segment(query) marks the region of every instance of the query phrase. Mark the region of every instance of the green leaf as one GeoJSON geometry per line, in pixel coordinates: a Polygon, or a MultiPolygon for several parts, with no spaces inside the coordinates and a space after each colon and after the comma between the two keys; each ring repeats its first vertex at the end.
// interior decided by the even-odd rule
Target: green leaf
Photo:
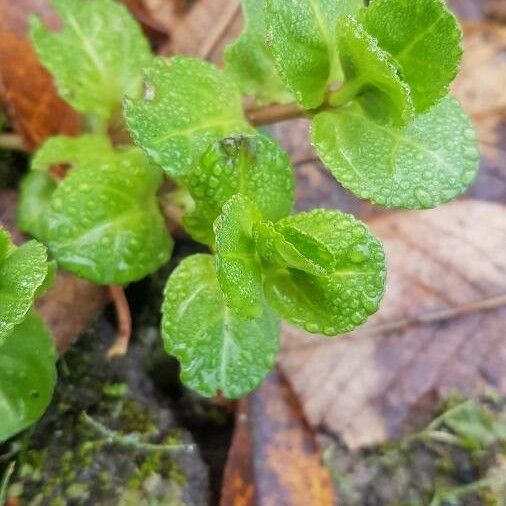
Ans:
{"type": "Polygon", "coordinates": [[[102,134],[86,134],[79,137],[57,136],[51,137],[39,148],[31,162],[31,169],[35,171],[45,171],[55,164],[85,165],[93,167],[94,164],[99,163],[106,158],[113,158],[114,152],[111,142],[107,136],[102,134]]]}
{"type": "MultiPolygon", "coordinates": [[[[300,270],[311,274],[318,275],[325,274],[327,265],[319,265],[315,259],[307,256],[296,248],[282,233],[277,230],[275,224],[268,222],[259,222],[254,224],[253,229],[253,236],[257,252],[268,265],[270,264],[283,267],[288,267],[300,270]]],[[[326,250],[330,254],[323,244],[318,245],[322,252],[326,250]]],[[[308,238],[308,245],[316,243],[310,238],[308,238]]],[[[321,253],[320,257],[325,255],[321,253]]]]}
{"type": "Polygon", "coordinates": [[[278,348],[279,320],[273,311],[265,305],[261,318],[245,319],[234,314],[226,305],[216,277],[215,264],[213,257],[209,255],[195,255],[184,260],[170,277],[165,290],[165,299],[162,310],[163,315],[162,328],[166,351],[180,359],[182,369],[181,378],[186,385],[205,396],[214,396],[218,391],[228,398],[238,398],[255,388],[268,373],[274,364],[278,348]]]}
{"type": "Polygon", "coordinates": [[[470,451],[475,451],[488,448],[499,441],[506,441],[506,422],[488,409],[479,405],[476,401],[470,400],[455,408],[449,410],[448,415],[444,416],[444,424],[448,427],[457,435],[460,440],[462,445],[470,451]]]}
{"type": "Polygon", "coordinates": [[[33,304],[36,292],[43,283],[48,273],[47,254],[46,248],[36,241],[30,241],[19,247],[14,247],[5,232],[0,231],[0,345],[11,331],[22,321],[33,304]]]}
{"type": "Polygon", "coordinates": [[[261,316],[263,309],[262,276],[260,263],[256,253],[255,246],[252,235],[253,224],[262,218],[249,199],[240,194],[231,198],[225,205],[222,213],[215,223],[216,247],[216,268],[217,278],[222,289],[227,306],[240,316],[252,318],[257,318],[261,316]]]}
{"type": "Polygon", "coordinates": [[[0,226],[0,265],[4,261],[14,248],[14,246],[11,241],[9,233],[0,226]]]}
{"type": "Polygon", "coordinates": [[[462,193],[474,179],[478,168],[478,153],[474,129],[456,99],[449,97],[440,102],[424,115],[418,117],[403,129],[384,127],[371,121],[356,107],[351,107],[338,113],[321,113],[315,117],[313,125],[313,143],[320,157],[340,183],[361,198],[368,199],[384,207],[396,207],[413,209],[432,208],[449,201],[462,193]]]}
{"type": "Polygon", "coordinates": [[[79,167],[72,170],[53,193],[46,219],[46,240],[49,248],[61,267],[98,284],[125,284],[138,280],[155,271],[169,259],[173,244],[167,233],[165,223],[159,209],[156,193],[161,182],[161,172],[149,163],[141,151],[136,148],[117,153],[113,162],[107,161],[90,170],[86,167],[79,167]]]}
{"type": "Polygon", "coordinates": [[[274,102],[283,103],[294,100],[279,77],[274,66],[272,53],[266,42],[266,31],[264,10],[265,6],[265,0],[243,0],[243,14],[245,22],[245,27],[240,37],[225,49],[226,70],[236,79],[242,92],[247,95],[254,95],[257,104],[262,105],[274,102]]]}
{"type": "Polygon", "coordinates": [[[130,132],[135,140],[156,163],[164,168],[168,175],[174,178],[181,177],[212,142],[227,136],[250,132],[252,128],[246,123],[243,113],[241,96],[234,80],[212,65],[198,59],[183,57],[174,57],[169,60],[158,58],[145,71],[148,88],[147,98],[140,100],[125,100],[125,115],[130,132]]]}
{"type": "Polygon", "coordinates": [[[349,215],[334,211],[318,209],[284,218],[274,225],[276,230],[303,256],[311,263],[325,269],[323,274],[316,274],[303,266],[291,263],[287,257],[283,262],[264,264],[265,274],[264,290],[267,301],[284,319],[313,333],[335,335],[351,331],[366,320],[368,316],[376,312],[384,291],[385,279],[385,259],[382,245],[366,226],[349,215]],[[330,253],[330,258],[325,260],[330,253]]]}
{"type": "Polygon", "coordinates": [[[331,95],[329,102],[332,105],[342,105],[352,99],[359,103],[365,114],[377,122],[401,126],[407,123],[413,116],[413,108],[408,85],[401,80],[394,60],[378,46],[376,42],[353,17],[340,18],[339,27],[338,48],[342,67],[345,78],[345,84],[341,89],[331,95]]]}
{"type": "Polygon", "coordinates": [[[51,334],[37,314],[31,311],[24,321],[11,332],[0,347],[0,442],[4,441],[36,422],[43,414],[50,402],[56,381],[56,355],[51,334]]]}
{"type": "Polygon", "coordinates": [[[22,231],[30,234],[41,241],[45,242],[45,221],[51,197],[57,185],[51,176],[46,172],[36,171],[32,171],[25,176],[21,184],[20,193],[20,199],[18,209],[18,226],[22,231]]]}
{"type": "Polygon", "coordinates": [[[266,17],[268,42],[272,48],[276,68],[282,80],[303,107],[310,109],[315,108],[322,104],[329,84],[338,79],[341,75],[335,41],[336,37],[337,20],[339,16],[355,14],[363,3],[359,0],[266,0],[266,17]]]}
{"type": "Polygon", "coordinates": [[[294,178],[293,169],[286,154],[273,139],[260,135],[228,138],[215,143],[209,147],[200,160],[189,172],[185,180],[189,191],[195,202],[195,208],[184,217],[184,225],[193,238],[207,244],[214,244],[213,223],[221,212],[223,206],[233,195],[240,193],[250,199],[258,209],[265,219],[275,221],[291,213],[294,201],[294,178]]]}
{"type": "Polygon", "coordinates": [[[441,98],[447,94],[449,85],[456,76],[462,56],[461,38],[462,34],[456,18],[449,10],[443,0],[374,0],[369,7],[361,11],[359,18],[369,33],[378,40],[380,46],[394,57],[400,66],[403,78],[410,86],[415,107],[418,112],[425,112],[441,98]]]}
{"type": "Polygon", "coordinates": [[[38,18],[31,18],[31,35],[40,60],[55,78],[60,95],[81,113],[95,115],[100,119],[106,121],[119,111],[124,96],[138,97],[142,89],[142,69],[152,60],[151,52],[139,26],[124,6],[113,0],[52,0],[63,25],[63,30],[52,33],[46,29],[38,18]]]}

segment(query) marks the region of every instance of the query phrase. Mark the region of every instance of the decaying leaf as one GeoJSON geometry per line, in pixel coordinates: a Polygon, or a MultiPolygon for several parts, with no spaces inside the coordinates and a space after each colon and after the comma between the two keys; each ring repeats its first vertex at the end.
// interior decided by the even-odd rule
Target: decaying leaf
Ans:
{"type": "Polygon", "coordinates": [[[384,242],[388,264],[387,290],[380,311],[361,329],[341,339],[313,338],[289,328],[285,328],[281,357],[281,365],[300,398],[311,425],[331,433],[340,434],[351,448],[376,443],[398,436],[412,406],[430,391],[441,393],[457,390],[463,394],[476,394],[491,386],[506,394],[506,340],[503,335],[506,324],[506,256],[499,254],[506,243],[506,207],[497,204],[463,201],[419,214],[407,213],[394,214],[371,221],[370,227],[384,242]]]}
{"type": "Polygon", "coordinates": [[[464,43],[465,49],[462,69],[459,77],[454,85],[454,92],[461,101],[465,109],[470,115],[477,130],[480,150],[482,155],[481,174],[470,192],[470,196],[506,202],[506,147],[504,143],[506,132],[506,70],[506,62],[504,58],[504,49],[506,45],[506,26],[488,22],[487,24],[466,24],[464,43]],[[476,77],[479,76],[479,84],[476,77]]]}
{"type": "Polygon", "coordinates": [[[226,469],[220,506],[277,506],[281,505],[300,506],[316,505],[327,506],[334,504],[334,495],[328,470],[322,465],[322,460],[312,431],[307,424],[297,400],[280,371],[275,370],[264,383],[260,389],[242,400],[239,405],[235,433],[226,469]]]}
{"type": "Polygon", "coordinates": [[[99,311],[103,309],[109,301],[108,291],[104,288],[96,285],[67,273],[59,272],[55,284],[51,290],[38,301],[37,309],[52,332],[56,343],[57,349],[62,353],[66,351],[73,341],[99,311]]]}
{"type": "Polygon", "coordinates": [[[0,100],[5,106],[13,127],[21,136],[26,147],[31,150],[35,149],[46,137],[60,133],[77,134],[80,128],[80,117],[57,96],[51,76],[42,67],[38,61],[28,36],[28,22],[29,16],[36,13],[42,15],[47,22],[54,26],[55,21],[50,8],[50,0],[21,0],[14,2],[7,0],[0,0],[0,100]]]}
{"type": "Polygon", "coordinates": [[[242,26],[241,5],[239,0],[214,0],[194,2],[196,3],[173,29],[170,43],[161,52],[165,54],[181,54],[201,57],[217,63],[222,62],[222,50],[225,44],[240,33],[242,26]]]}

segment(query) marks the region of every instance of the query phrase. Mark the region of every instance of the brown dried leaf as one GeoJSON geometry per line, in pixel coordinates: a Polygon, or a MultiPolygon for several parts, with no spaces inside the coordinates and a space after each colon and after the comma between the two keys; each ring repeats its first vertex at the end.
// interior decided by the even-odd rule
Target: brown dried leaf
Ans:
{"type": "Polygon", "coordinates": [[[311,337],[298,330],[286,328],[284,333],[281,365],[299,397],[311,425],[330,433],[339,434],[351,448],[372,444],[400,436],[402,425],[410,416],[410,410],[423,396],[432,391],[442,395],[453,390],[466,394],[482,393],[486,387],[495,387],[506,395],[506,257],[504,253],[506,242],[506,208],[497,204],[463,201],[422,213],[399,213],[375,219],[370,224],[372,229],[385,243],[389,270],[387,289],[380,311],[362,328],[345,338],[331,340],[321,337],[311,337]],[[467,313],[450,318],[453,308],[500,295],[503,306],[472,312],[473,307],[467,307],[467,313]],[[408,322],[438,311],[434,323],[408,322]],[[393,323],[391,332],[380,332],[384,325],[393,323]]]}
{"type": "Polygon", "coordinates": [[[30,15],[35,14],[42,15],[48,23],[54,26],[55,20],[51,13],[48,0],[0,0],[0,99],[8,114],[14,129],[21,135],[27,149],[34,150],[48,136],[63,133],[71,135],[79,133],[81,120],[79,116],[65,103],[58,97],[51,77],[40,65],[28,37],[27,23],[30,15]]]}
{"type": "Polygon", "coordinates": [[[316,505],[321,506],[330,506],[334,504],[334,495],[328,470],[322,465],[322,459],[312,431],[307,424],[297,400],[283,376],[276,369],[261,387],[240,402],[233,441],[225,472],[224,486],[222,491],[221,506],[277,506],[281,505],[300,506],[316,505]]]}
{"type": "Polygon", "coordinates": [[[462,102],[465,109],[471,116],[477,130],[482,158],[482,172],[478,183],[472,191],[471,195],[506,202],[506,176],[505,172],[506,162],[506,85],[506,62],[504,58],[504,50],[506,46],[506,26],[491,23],[483,24],[466,24],[464,43],[465,49],[462,70],[454,85],[453,91],[462,102]]]}
{"type": "Polygon", "coordinates": [[[505,5],[504,0],[449,0],[449,5],[459,17],[468,20],[478,21],[486,19],[487,17],[499,20],[505,18],[501,18],[501,14],[505,14],[505,5]]]}
{"type": "Polygon", "coordinates": [[[226,43],[238,35],[242,27],[241,5],[240,0],[202,0],[197,2],[172,30],[171,41],[161,52],[165,54],[180,54],[204,58],[218,64],[222,62],[222,51],[226,43]]]}
{"type": "Polygon", "coordinates": [[[58,351],[63,354],[70,346],[78,335],[95,316],[100,311],[106,306],[110,299],[107,289],[96,285],[67,273],[59,272],[54,286],[37,302],[37,309],[53,334],[58,351]]]}

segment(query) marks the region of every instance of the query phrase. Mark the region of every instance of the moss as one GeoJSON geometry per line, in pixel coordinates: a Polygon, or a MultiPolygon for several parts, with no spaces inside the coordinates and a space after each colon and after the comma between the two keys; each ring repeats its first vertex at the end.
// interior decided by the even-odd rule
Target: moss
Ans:
{"type": "Polygon", "coordinates": [[[499,500],[506,495],[506,399],[486,396],[477,403],[453,397],[439,407],[435,412],[432,422],[420,432],[409,435],[397,444],[380,445],[355,452],[350,451],[339,441],[330,441],[325,456],[341,498],[342,506],[382,504],[408,504],[412,506],[454,504],[461,506],[502,504],[499,500]],[[448,436],[441,438],[441,434],[448,436]]]}
{"type": "Polygon", "coordinates": [[[149,381],[140,367],[135,353],[131,353],[122,363],[110,364],[104,357],[109,342],[100,343],[95,335],[82,338],[80,346],[68,353],[62,368],[62,375],[53,404],[33,434],[26,448],[20,455],[17,475],[9,490],[9,495],[20,498],[20,504],[31,506],[106,504],[159,505],[207,504],[207,482],[205,470],[197,455],[185,456],[156,449],[161,446],[188,441],[188,436],[178,430],[169,411],[150,396],[149,381]],[[110,439],[85,422],[84,412],[118,437],[110,439]],[[193,489],[195,485],[204,486],[203,490],[193,489]],[[139,498],[138,502],[129,502],[130,498],[139,498]],[[141,442],[136,448],[132,441],[141,442]],[[141,390],[147,384],[148,390],[141,390]]]}

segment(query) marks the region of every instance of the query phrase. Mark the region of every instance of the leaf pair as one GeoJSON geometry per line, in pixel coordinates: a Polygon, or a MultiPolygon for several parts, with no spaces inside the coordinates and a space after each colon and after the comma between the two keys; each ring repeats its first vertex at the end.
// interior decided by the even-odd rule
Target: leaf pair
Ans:
{"type": "Polygon", "coordinates": [[[40,318],[32,309],[35,297],[45,290],[52,273],[52,267],[47,261],[46,248],[36,241],[31,241],[19,247],[13,245],[7,232],[0,227],[0,443],[30,425],[40,417],[49,403],[56,379],[55,361],[56,357],[52,337],[40,318]]]}
{"type": "Polygon", "coordinates": [[[425,112],[448,93],[448,86],[456,76],[462,52],[460,45],[461,33],[455,18],[448,10],[442,0],[372,0],[370,7],[364,8],[361,0],[264,0],[264,11],[267,27],[267,38],[274,55],[274,64],[283,82],[304,108],[314,109],[322,105],[329,91],[329,85],[344,77],[344,87],[349,98],[355,98],[361,103],[366,114],[378,114],[377,106],[387,113],[389,104],[392,123],[401,125],[409,119],[412,105],[418,113],[425,112]]]}
{"type": "Polygon", "coordinates": [[[315,116],[312,131],[313,146],[339,182],[358,196],[386,207],[431,208],[451,200],[463,192],[474,179],[479,164],[475,133],[469,120],[455,99],[444,98],[457,72],[461,57],[461,31],[455,18],[441,0],[373,0],[366,9],[359,0],[330,1],[326,0],[265,0],[256,3],[255,11],[246,1],[244,5],[248,21],[245,32],[227,51],[228,66],[246,92],[268,88],[279,78],[302,106],[315,116]],[[269,47],[269,72],[259,72],[253,88],[248,77],[251,62],[243,55],[252,54],[263,46],[269,47]],[[337,80],[342,80],[341,86],[335,89],[337,80]]]}
{"type": "Polygon", "coordinates": [[[385,279],[385,258],[381,244],[364,225],[349,215],[335,211],[320,209],[288,216],[275,223],[265,221],[250,200],[239,194],[226,203],[215,225],[216,243],[216,271],[227,305],[236,313],[244,317],[260,317],[264,299],[286,320],[313,333],[322,333],[332,336],[348,332],[365,321],[369,315],[376,311],[383,294],[385,279]]]}
{"type": "Polygon", "coordinates": [[[149,162],[138,148],[114,149],[106,137],[97,135],[86,135],[79,138],[54,137],[46,142],[34,158],[31,172],[23,183],[19,220],[21,228],[44,241],[60,265],[67,270],[98,284],[125,284],[138,280],[155,271],[169,259],[173,244],[167,232],[156,195],[162,179],[161,172],[149,162]],[[46,170],[54,163],[69,163],[72,167],[63,181],[56,183],[46,170]]]}
{"type": "Polygon", "coordinates": [[[351,97],[352,103],[341,110],[320,112],[314,119],[312,131],[313,144],[320,156],[337,180],[361,198],[369,199],[382,206],[418,209],[435,207],[460,195],[474,179],[478,168],[478,155],[475,131],[456,99],[446,97],[449,85],[456,76],[461,56],[461,32],[455,19],[441,0],[374,0],[369,7],[360,10],[356,19],[350,17],[342,20],[342,30],[337,42],[345,79],[344,87],[330,95],[329,105],[344,105],[351,97]]]}
{"type": "Polygon", "coordinates": [[[202,161],[187,177],[188,188],[195,201],[195,208],[186,221],[192,231],[216,250],[216,256],[198,255],[181,263],[168,281],[163,309],[163,329],[166,348],[182,362],[182,378],[190,386],[206,396],[220,390],[226,397],[238,397],[255,387],[271,369],[278,347],[279,321],[278,314],[290,322],[311,331],[334,335],[352,330],[377,309],[384,288],[385,274],[384,255],[381,245],[361,223],[339,212],[321,210],[289,216],[293,201],[293,176],[286,157],[271,139],[259,135],[226,139],[211,146],[203,156],[202,161]],[[205,193],[209,178],[217,178],[217,192],[205,193]]]}

